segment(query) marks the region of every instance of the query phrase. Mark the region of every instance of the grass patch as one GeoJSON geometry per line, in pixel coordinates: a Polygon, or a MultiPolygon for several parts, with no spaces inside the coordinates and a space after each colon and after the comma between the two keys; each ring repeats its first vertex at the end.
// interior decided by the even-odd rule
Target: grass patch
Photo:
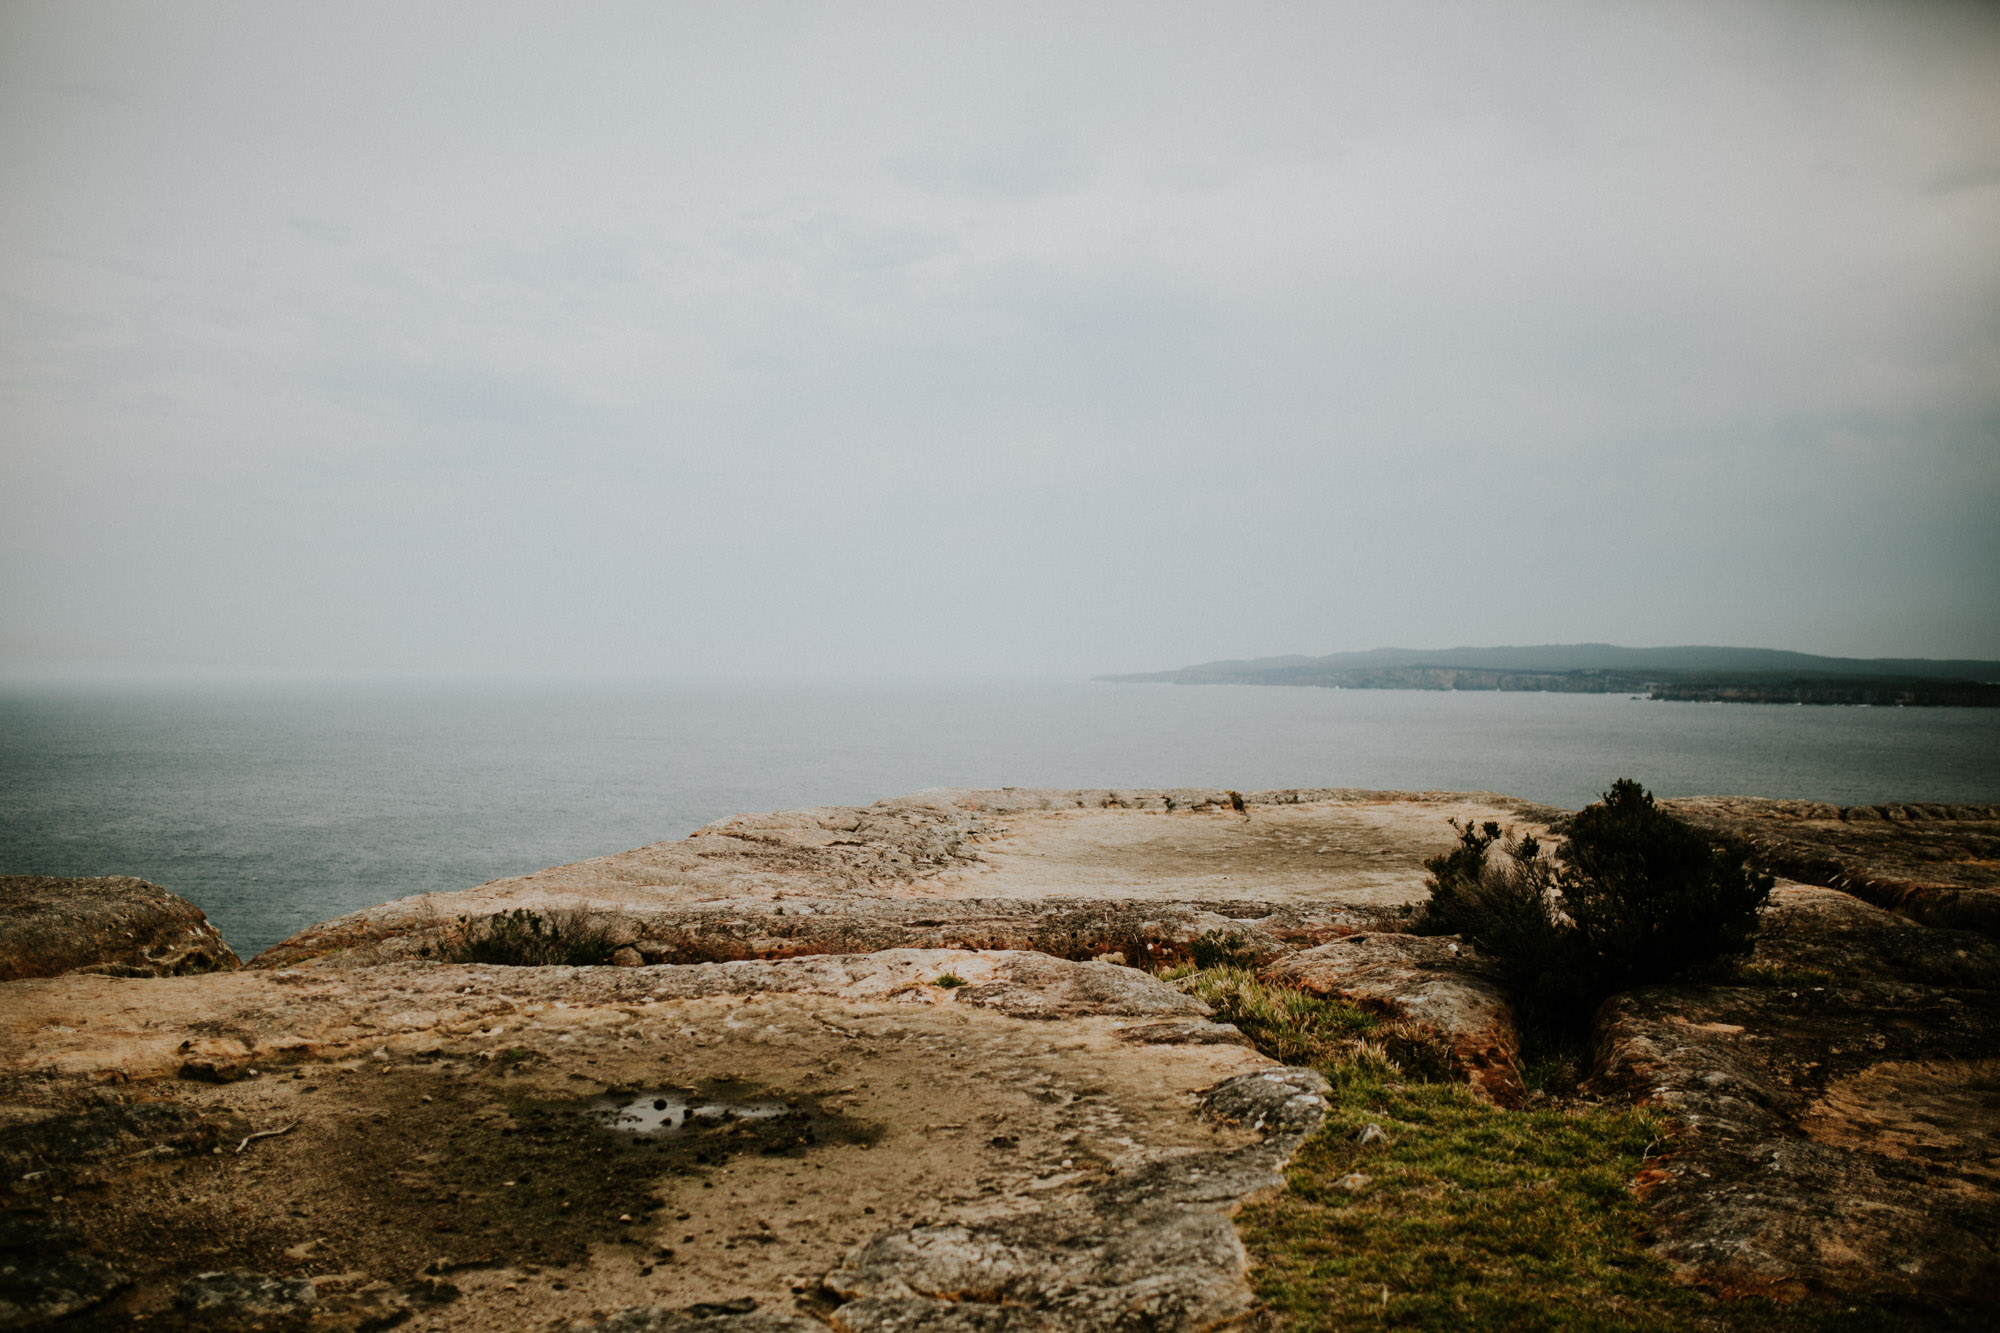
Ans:
{"type": "Polygon", "coordinates": [[[936,977],[931,984],[935,987],[945,989],[957,988],[967,984],[962,978],[950,973],[944,973],[936,977]]]}
{"type": "Polygon", "coordinates": [[[1763,1301],[1722,1301],[1681,1285],[1642,1245],[1643,1214],[1629,1184],[1648,1158],[1665,1150],[1672,1125],[1647,1110],[1571,1103],[1502,1111],[1455,1083],[1414,1081],[1415,1070],[1395,1056],[1398,1027],[1349,1004],[1267,984],[1242,967],[1182,968],[1160,974],[1240,1028],[1265,1056],[1316,1068],[1332,1082],[1329,1123],[1294,1159],[1287,1193],[1241,1212],[1237,1226],[1253,1261],[1252,1282],[1285,1329],[1307,1331],[1361,1328],[1576,1330],[1749,1330],[1766,1333],[1935,1327],[1906,1321],[1876,1306],[1777,1305],[1763,1301]],[[1387,1138],[1359,1143],[1368,1125],[1380,1126],[1387,1138]]]}
{"type": "Polygon", "coordinates": [[[1371,1070],[1340,1069],[1328,1128],[1305,1147],[1292,1168],[1288,1195],[1245,1211],[1238,1225],[1257,1262],[1259,1294],[1297,1329],[1335,1329],[1360,1324],[1423,1328],[1651,1329],[1687,1325],[1703,1302],[1668,1281],[1664,1268],[1638,1245],[1639,1213],[1626,1184],[1665,1136],[1665,1124],[1638,1111],[1500,1111],[1449,1085],[1406,1085],[1371,1070]],[[1363,1147],[1354,1141],[1366,1124],[1380,1124],[1388,1138],[1363,1147]],[[1338,1183],[1358,1172],[1368,1180],[1356,1191],[1338,1183]]]}

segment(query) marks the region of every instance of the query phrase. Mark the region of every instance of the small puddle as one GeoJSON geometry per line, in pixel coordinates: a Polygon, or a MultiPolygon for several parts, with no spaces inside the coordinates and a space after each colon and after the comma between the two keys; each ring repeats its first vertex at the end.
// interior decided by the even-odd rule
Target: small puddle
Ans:
{"type": "Polygon", "coordinates": [[[692,1095],[680,1091],[660,1090],[631,1093],[612,1093],[594,1099],[584,1107],[586,1114],[613,1131],[637,1135],[675,1133],[682,1130],[712,1128],[731,1123],[772,1120],[803,1113],[782,1101],[737,1099],[692,1095]]]}

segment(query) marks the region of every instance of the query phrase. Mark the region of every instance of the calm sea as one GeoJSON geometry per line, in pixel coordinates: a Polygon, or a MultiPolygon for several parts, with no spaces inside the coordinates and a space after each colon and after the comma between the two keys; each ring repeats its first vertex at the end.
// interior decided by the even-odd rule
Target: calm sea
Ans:
{"type": "Polygon", "coordinates": [[[451,889],[672,837],[730,813],[871,800],[932,786],[1334,786],[1487,789],[1575,808],[1618,777],[1635,776],[1661,795],[1732,793],[1863,803],[1889,800],[2000,801],[2000,710],[1824,708],[1646,702],[1619,696],[1148,686],[1055,682],[1010,684],[675,687],[401,685],[0,691],[0,873],[143,876],[196,901],[245,957],[312,922],[398,896],[451,889]]]}

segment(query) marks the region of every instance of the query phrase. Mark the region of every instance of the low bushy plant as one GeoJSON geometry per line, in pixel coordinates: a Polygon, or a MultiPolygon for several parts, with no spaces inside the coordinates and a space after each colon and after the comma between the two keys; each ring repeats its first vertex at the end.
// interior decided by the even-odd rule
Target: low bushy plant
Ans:
{"type": "Polygon", "coordinates": [[[1561,909],[1573,926],[1586,967],[1610,992],[1686,976],[1748,951],[1772,886],[1771,877],[1747,870],[1741,854],[1723,850],[1697,829],[1657,805],[1652,795],[1631,779],[1619,779],[1602,799],[1565,821],[1558,879],[1561,909]]]}
{"type": "Polygon", "coordinates": [[[1221,931],[1210,930],[1191,942],[1188,949],[1189,956],[1197,969],[1206,969],[1216,967],[1248,968],[1256,961],[1251,952],[1245,949],[1243,937],[1233,933],[1225,935],[1221,931]]]}
{"type": "Polygon", "coordinates": [[[548,917],[519,907],[507,913],[495,913],[478,922],[461,916],[457,928],[438,951],[443,961],[521,966],[593,966],[607,964],[615,950],[606,927],[596,923],[589,913],[580,909],[551,913],[548,917]]]}
{"type": "Polygon", "coordinates": [[[1430,896],[1415,925],[1418,932],[1460,934],[1496,966],[1530,1023],[1579,1028],[1606,996],[1632,987],[1693,976],[1747,951],[1772,884],[1769,877],[1748,871],[1740,856],[1713,845],[1704,834],[1658,806],[1651,794],[1631,779],[1619,779],[1602,799],[1556,826],[1563,840],[1552,858],[1532,837],[1506,838],[1496,823],[1457,825],[1458,845],[1426,862],[1430,896]]]}

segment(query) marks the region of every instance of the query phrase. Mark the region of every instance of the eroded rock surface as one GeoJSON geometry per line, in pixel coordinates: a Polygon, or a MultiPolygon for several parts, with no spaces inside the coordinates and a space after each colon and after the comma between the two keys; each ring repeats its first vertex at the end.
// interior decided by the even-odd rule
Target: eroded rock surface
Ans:
{"type": "Polygon", "coordinates": [[[1697,797],[1661,802],[1676,814],[1747,852],[1753,861],[1770,872],[1807,883],[1836,888],[1933,925],[1976,930],[2000,937],[2000,806],[1909,803],[1844,807],[1812,802],[1734,797],[1697,797]]]}
{"type": "Polygon", "coordinates": [[[149,882],[129,877],[63,878],[36,876],[0,876],[0,981],[55,975],[77,969],[124,976],[178,976],[233,969],[240,965],[238,958],[195,905],[149,882]]]}
{"type": "Polygon", "coordinates": [[[1263,1136],[1258,1142],[1230,1148],[1147,1154],[1053,1206],[1028,1209],[981,1221],[924,1225],[878,1236],[854,1252],[825,1282],[844,1301],[830,1321],[844,1333],[888,1333],[909,1329],[978,1331],[998,1328],[1061,1331],[1213,1329],[1247,1313],[1254,1304],[1245,1276],[1246,1256],[1230,1219],[1244,1199],[1283,1188],[1282,1168],[1325,1117],[1325,1079],[1308,1069],[1274,1069],[1238,1076],[1205,1093],[1200,1102],[1208,1114],[1246,1125],[1263,1136]]]}
{"type": "Polygon", "coordinates": [[[2000,1268],[2000,998],[1995,989],[1994,942],[1979,934],[1930,929],[1832,890],[1781,884],[1758,946],[1754,985],[1655,987],[1612,999],[1599,1016],[1595,1047],[1599,1089],[1665,1106],[1685,1127],[1665,1167],[1648,1175],[1646,1194],[1657,1251],[1695,1279],[1729,1292],[1777,1295],[1838,1292],[1879,1294],[1959,1309],[2000,1310],[1992,1277],[2000,1268]]]}

